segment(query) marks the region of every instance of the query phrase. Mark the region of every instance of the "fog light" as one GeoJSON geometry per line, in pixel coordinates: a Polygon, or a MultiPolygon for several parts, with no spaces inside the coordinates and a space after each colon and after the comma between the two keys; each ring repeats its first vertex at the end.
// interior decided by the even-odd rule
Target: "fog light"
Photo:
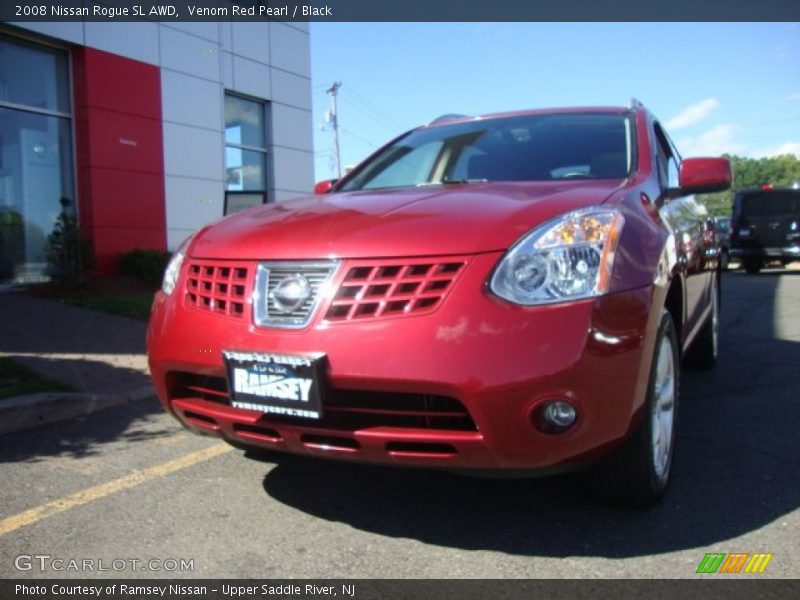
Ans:
{"type": "Polygon", "coordinates": [[[569,403],[565,401],[559,400],[549,402],[542,407],[539,412],[539,423],[542,430],[548,433],[561,433],[572,427],[576,421],[577,415],[575,408],[569,403]]]}

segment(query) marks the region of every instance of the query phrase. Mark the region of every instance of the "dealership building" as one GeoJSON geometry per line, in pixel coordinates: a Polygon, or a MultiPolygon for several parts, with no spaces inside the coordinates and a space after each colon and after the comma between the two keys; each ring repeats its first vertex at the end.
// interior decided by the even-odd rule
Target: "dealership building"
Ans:
{"type": "Polygon", "coordinates": [[[113,274],[120,254],[131,249],[174,249],[196,228],[244,208],[310,192],[313,185],[313,164],[309,32],[307,23],[256,22],[220,23],[160,23],[140,22],[0,23],[0,283],[41,281],[46,271],[46,245],[65,198],[76,208],[81,230],[91,241],[98,274],[113,274]]]}

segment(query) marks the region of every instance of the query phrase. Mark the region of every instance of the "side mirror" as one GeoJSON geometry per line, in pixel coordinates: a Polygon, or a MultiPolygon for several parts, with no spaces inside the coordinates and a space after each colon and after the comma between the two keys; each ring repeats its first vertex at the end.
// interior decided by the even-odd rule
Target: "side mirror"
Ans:
{"type": "Polygon", "coordinates": [[[725,190],[731,186],[732,178],[732,168],[729,160],[725,158],[689,158],[683,160],[680,165],[679,177],[680,193],[685,194],[706,193],[725,190]]]}
{"type": "Polygon", "coordinates": [[[338,180],[339,179],[332,179],[328,180],[324,180],[317,183],[314,187],[314,194],[319,195],[325,194],[329,192],[338,180]]]}

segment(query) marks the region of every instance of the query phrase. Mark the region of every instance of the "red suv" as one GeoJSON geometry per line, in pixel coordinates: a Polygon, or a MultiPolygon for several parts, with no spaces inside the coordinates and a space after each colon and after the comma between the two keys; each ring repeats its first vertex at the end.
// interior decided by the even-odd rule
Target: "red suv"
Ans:
{"type": "Polygon", "coordinates": [[[674,445],[680,361],[685,352],[702,367],[716,362],[719,303],[719,254],[704,233],[705,212],[690,194],[727,188],[731,178],[729,162],[721,158],[681,159],[657,120],[637,102],[628,107],[538,110],[467,118],[450,116],[405,133],[378,150],[342,180],[316,187],[325,193],[249,209],[200,230],[174,254],[153,307],[148,336],[149,361],[156,389],[164,408],[192,431],[219,436],[232,444],[357,461],[476,472],[543,473],[594,463],[597,485],[609,495],[628,504],[647,505],[661,498],[668,484],[674,445]]]}

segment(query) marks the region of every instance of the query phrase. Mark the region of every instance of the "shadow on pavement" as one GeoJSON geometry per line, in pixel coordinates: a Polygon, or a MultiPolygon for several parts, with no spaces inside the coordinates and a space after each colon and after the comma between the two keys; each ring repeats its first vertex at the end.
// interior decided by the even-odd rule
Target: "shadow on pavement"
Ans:
{"type": "Polygon", "coordinates": [[[1,437],[0,463],[25,462],[39,462],[47,458],[59,456],[80,458],[103,455],[109,451],[102,446],[112,442],[134,443],[143,442],[175,434],[176,425],[171,421],[167,421],[167,427],[154,428],[152,424],[163,415],[163,410],[155,399],[139,401],[110,408],[86,417],[74,419],[39,428],[8,434],[1,437]]]}
{"type": "MultiPolygon", "coordinates": [[[[135,395],[152,384],[146,371],[145,346],[146,323],[78,308],[17,293],[5,293],[0,296],[0,352],[50,378],[69,383],[76,391],[97,395],[135,395]]],[[[33,461],[45,456],[64,455],[79,457],[93,454],[97,445],[116,440],[139,441],[159,434],[152,431],[141,433],[140,426],[153,415],[163,415],[163,410],[154,399],[111,407],[92,416],[0,436],[0,462],[33,461]]]]}
{"type": "Polygon", "coordinates": [[[602,505],[585,492],[578,476],[528,480],[482,480],[435,472],[370,467],[287,456],[268,455],[276,464],[265,477],[264,488],[268,496],[306,513],[380,535],[415,539],[430,544],[473,550],[494,550],[516,555],[632,557],[712,545],[757,530],[800,507],[800,480],[797,476],[800,454],[796,441],[800,422],[800,390],[797,366],[800,362],[800,316],[793,307],[800,306],[800,281],[796,277],[729,275],[725,275],[720,360],[713,372],[684,372],[680,426],[673,485],[664,502],[649,511],[630,511],[602,505]],[[794,326],[794,335],[786,335],[785,330],[794,326]]]}
{"type": "Polygon", "coordinates": [[[19,293],[0,293],[0,342],[0,352],[13,353],[141,354],[145,352],[145,338],[146,324],[140,321],[75,307],[56,301],[46,300],[19,293]]]}

